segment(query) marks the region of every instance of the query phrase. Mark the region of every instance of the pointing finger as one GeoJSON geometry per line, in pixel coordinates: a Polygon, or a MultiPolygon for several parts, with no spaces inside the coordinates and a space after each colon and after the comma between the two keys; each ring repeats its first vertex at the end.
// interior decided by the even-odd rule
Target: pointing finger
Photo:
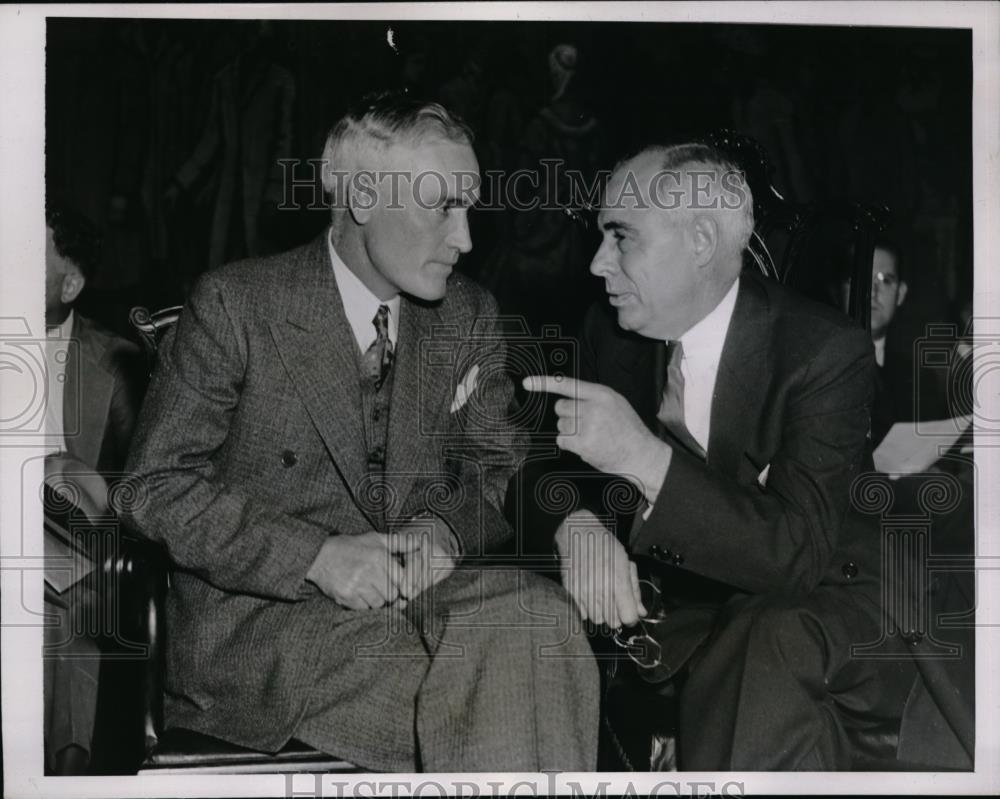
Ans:
{"type": "Polygon", "coordinates": [[[525,390],[533,392],[545,392],[580,400],[594,399],[604,390],[601,385],[564,376],[534,375],[523,378],[522,385],[525,390]]]}

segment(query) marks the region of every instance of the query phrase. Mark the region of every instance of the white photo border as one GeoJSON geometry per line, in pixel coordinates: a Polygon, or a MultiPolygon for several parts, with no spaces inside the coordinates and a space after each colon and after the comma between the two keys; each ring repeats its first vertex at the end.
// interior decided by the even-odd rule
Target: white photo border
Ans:
{"type": "MultiPolygon", "coordinates": [[[[966,773],[738,773],[426,775],[226,776],[42,777],[41,626],[24,608],[42,608],[41,505],[23,506],[19,490],[21,472],[40,483],[41,463],[29,442],[10,438],[0,443],[0,590],[2,621],[2,673],[3,782],[7,796],[381,796],[443,795],[441,788],[467,796],[539,795],[553,793],[659,795],[705,794],[708,785],[724,794],[1000,794],[1000,697],[996,675],[1000,674],[1000,560],[1000,492],[987,488],[1000,485],[1000,444],[977,447],[975,458],[982,490],[977,491],[979,587],[976,677],[976,772],[966,773]]],[[[42,270],[23,266],[44,263],[44,101],[46,17],[112,17],[384,20],[388,23],[419,20],[605,20],[960,28],[972,29],[973,71],[973,135],[974,313],[977,320],[996,316],[1000,306],[999,193],[1000,181],[1000,4],[935,2],[699,3],[550,3],[275,5],[49,5],[0,7],[0,95],[4,100],[0,131],[0,323],[25,319],[31,331],[43,331],[42,270]]],[[[0,419],[23,404],[33,386],[15,375],[1,374],[0,419]]],[[[1000,397],[1000,370],[993,370],[981,396],[1000,397]]]]}

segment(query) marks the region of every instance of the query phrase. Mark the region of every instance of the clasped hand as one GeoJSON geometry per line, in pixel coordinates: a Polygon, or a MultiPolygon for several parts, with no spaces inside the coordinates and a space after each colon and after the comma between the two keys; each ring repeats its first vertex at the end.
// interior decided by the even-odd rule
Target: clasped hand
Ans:
{"type": "Polygon", "coordinates": [[[327,538],[306,577],[327,596],[343,606],[357,610],[371,609],[398,602],[404,604],[451,573],[455,564],[455,555],[450,543],[451,531],[440,519],[421,519],[402,525],[389,535],[373,531],[358,535],[340,535],[327,538]]]}

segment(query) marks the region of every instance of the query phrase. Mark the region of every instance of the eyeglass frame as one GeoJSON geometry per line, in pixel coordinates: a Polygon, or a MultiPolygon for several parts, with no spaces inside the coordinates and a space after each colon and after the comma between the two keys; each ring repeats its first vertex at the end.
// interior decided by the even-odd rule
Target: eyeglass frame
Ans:
{"type": "MultiPolygon", "coordinates": [[[[613,642],[624,650],[626,655],[641,669],[653,669],[661,665],[662,648],[659,643],[649,632],[646,628],[646,623],[655,624],[663,620],[647,616],[639,618],[636,626],[641,627],[641,633],[635,633],[622,640],[623,627],[619,626],[612,633],[611,637],[613,642]],[[644,657],[650,646],[655,647],[656,653],[651,662],[646,663],[642,662],[633,654],[633,650],[638,648],[640,652],[639,656],[644,657]]],[[[661,591],[651,580],[641,579],[638,583],[647,585],[656,592],[656,598],[662,595],[661,591]]]]}
{"type": "Polygon", "coordinates": [[[898,275],[884,272],[880,270],[872,274],[872,286],[878,285],[888,288],[892,288],[899,285],[901,281],[898,275]]]}

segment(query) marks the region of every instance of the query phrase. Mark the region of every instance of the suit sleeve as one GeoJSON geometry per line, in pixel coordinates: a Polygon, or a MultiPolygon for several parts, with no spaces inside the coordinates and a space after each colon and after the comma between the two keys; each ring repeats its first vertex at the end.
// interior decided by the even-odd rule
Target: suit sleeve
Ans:
{"type": "Polygon", "coordinates": [[[114,387],[109,409],[108,433],[111,437],[116,467],[120,467],[125,463],[135,427],[138,410],[141,405],[141,354],[138,349],[129,343],[122,343],[116,350],[113,363],[114,375],[114,387]]]}
{"type": "Polygon", "coordinates": [[[849,507],[851,483],[860,470],[869,422],[874,363],[863,331],[849,330],[832,337],[818,353],[790,393],[785,408],[769,411],[782,414],[781,446],[771,459],[766,487],[713,472],[701,460],[675,449],[664,483],[648,520],[641,526],[633,549],[645,553],[653,544],[683,555],[684,568],[753,593],[805,594],[818,585],[828,567],[849,507]]]}
{"type": "Polygon", "coordinates": [[[137,499],[126,518],[143,535],[164,545],[173,562],[223,590],[283,600],[303,599],[316,591],[304,578],[329,531],[283,513],[220,477],[216,458],[224,447],[232,416],[239,402],[246,361],[246,345],[227,309],[222,286],[208,274],[198,283],[178,323],[175,336],[163,340],[157,366],[143,406],[127,466],[136,482],[137,499]]]}
{"type": "MultiPolygon", "coordinates": [[[[613,493],[626,498],[623,505],[638,507],[640,498],[638,493],[625,478],[600,472],[592,467],[576,455],[563,450],[559,457],[559,468],[566,474],[574,476],[577,488],[577,501],[573,510],[587,510],[597,517],[607,520],[614,519],[614,530],[619,540],[624,540],[632,517],[629,513],[615,513],[608,506],[606,498],[613,493]]],[[[593,304],[588,310],[583,323],[580,339],[580,380],[593,383],[601,383],[598,361],[598,339],[601,329],[601,307],[593,304]]]]}
{"type": "Polygon", "coordinates": [[[486,293],[475,331],[469,336],[467,346],[474,348],[471,357],[459,359],[462,365],[479,364],[481,376],[474,391],[465,405],[453,414],[454,432],[444,445],[444,462],[461,483],[460,496],[456,501],[443,503],[435,512],[448,523],[457,538],[463,557],[473,557],[495,551],[511,538],[512,531],[503,514],[508,483],[520,465],[527,441],[516,425],[514,388],[507,369],[494,368],[507,362],[507,345],[495,323],[498,313],[496,301],[486,293]]]}

